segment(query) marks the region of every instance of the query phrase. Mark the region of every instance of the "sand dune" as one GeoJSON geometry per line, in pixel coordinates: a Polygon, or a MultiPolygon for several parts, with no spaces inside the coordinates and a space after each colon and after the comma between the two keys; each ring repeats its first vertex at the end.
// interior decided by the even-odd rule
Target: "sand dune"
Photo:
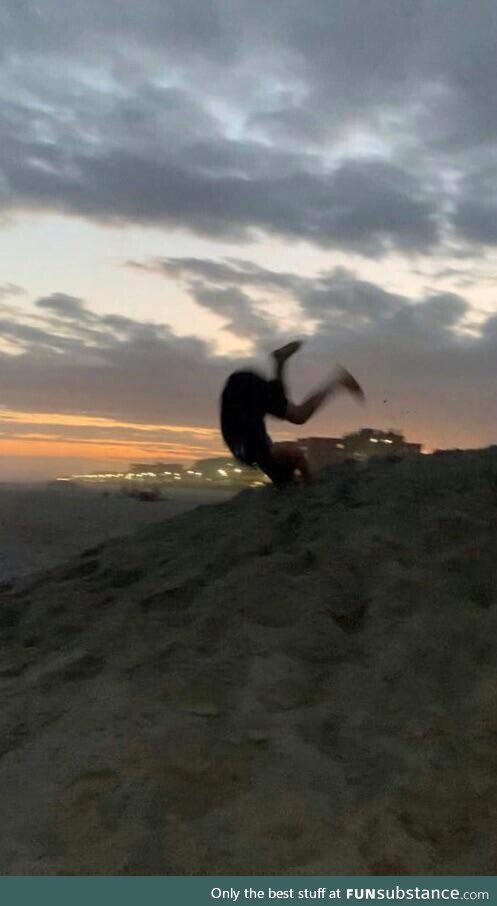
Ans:
{"type": "Polygon", "coordinates": [[[57,485],[40,483],[31,485],[0,485],[0,583],[17,575],[49,567],[70,557],[89,545],[130,532],[141,526],[173,516],[193,508],[202,503],[229,499],[233,492],[221,490],[179,490],[169,487],[164,490],[164,499],[150,505],[113,491],[105,490],[102,485],[92,488],[63,483],[57,485]]]}
{"type": "Polygon", "coordinates": [[[2,806],[1,873],[16,874],[494,874],[497,866],[495,743],[497,728],[497,526],[497,452],[493,449],[354,468],[346,465],[324,475],[308,491],[263,489],[150,526],[125,539],[103,543],[34,579],[21,580],[1,595],[2,691],[0,786],[2,806]]]}

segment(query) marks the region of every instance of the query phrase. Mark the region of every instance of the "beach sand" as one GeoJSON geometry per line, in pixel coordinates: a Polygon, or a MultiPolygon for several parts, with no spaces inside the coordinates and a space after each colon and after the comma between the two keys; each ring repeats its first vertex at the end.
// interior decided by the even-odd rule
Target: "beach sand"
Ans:
{"type": "Polygon", "coordinates": [[[99,485],[93,488],[62,482],[46,484],[0,484],[0,582],[18,575],[49,567],[79,552],[85,547],[116,536],[127,534],[141,526],[179,514],[204,503],[226,500],[233,496],[232,490],[182,490],[168,486],[163,489],[163,500],[145,503],[99,485]]]}
{"type": "Polygon", "coordinates": [[[497,525],[497,453],[494,449],[377,463],[362,468],[347,464],[322,474],[309,489],[252,491],[143,528],[127,538],[104,542],[34,578],[19,580],[3,592],[0,610],[1,665],[0,792],[2,804],[0,871],[4,874],[230,875],[495,874],[497,863],[495,741],[497,730],[497,525]]]}

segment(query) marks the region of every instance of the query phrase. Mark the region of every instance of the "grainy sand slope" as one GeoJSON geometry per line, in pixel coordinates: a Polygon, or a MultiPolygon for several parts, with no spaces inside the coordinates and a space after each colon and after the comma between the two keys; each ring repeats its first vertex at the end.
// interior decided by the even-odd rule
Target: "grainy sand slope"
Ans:
{"type": "Polygon", "coordinates": [[[2,805],[0,871],[5,874],[495,874],[497,867],[495,748],[497,729],[497,453],[490,450],[375,464],[359,472],[345,465],[308,490],[249,492],[228,503],[200,509],[91,551],[2,595],[0,798],[2,805]]]}
{"type": "Polygon", "coordinates": [[[0,583],[14,576],[53,566],[94,543],[132,532],[141,526],[173,516],[204,503],[228,499],[233,492],[221,490],[178,490],[168,487],[164,491],[164,499],[149,504],[114,492],[105,494],[101,485],[98,490],[64,483],[55,486],[40,483],[31,485],[0,485],[0,583]]]}

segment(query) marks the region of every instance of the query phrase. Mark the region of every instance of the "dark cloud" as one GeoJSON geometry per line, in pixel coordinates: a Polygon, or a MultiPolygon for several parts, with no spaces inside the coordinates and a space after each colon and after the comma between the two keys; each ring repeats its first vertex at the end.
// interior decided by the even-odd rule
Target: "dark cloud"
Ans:
{"type": "Polygon", "coordinates": [[[80,325],[74,321],[71,332],[61,333],[69,327],[64,313],[56,312],[60,332],[51,331],[52,320],[45,331],[29,323],[29,312],[19,324],[1,323],[0,328],[3,335],[18,345],[17,354],[0,353],[1,404],[10,408],[48,412],[90,413],[96,415],[145,422],[188,424],[203,424],[206,418],[212,423],[219,389],[226,367],[222,360],[211,359],[208,345],[197,339],[175,337],[166,326],[139,322],[113,315],[95,316],[93,333],[89,341],[80,325]]]}
{"type": "Polygon", "coordinates": [[[39,308],[46,309],[55,313],[61,318],[73,321],[90,321],[94,320],[94,316],[85,306],[81,299],[62,293],[55,293],[49,296],[39,298],[36,303],[39,308]]]}
{"type": "Polygon", "coordinates": [[[26,293],[25,289],[15,284],[8,282],[0,285],[0,301],[12,297],[16,297],[24,295],[26,293]]]}
{"type": "MultiPolygon", "coordinates": [[[[484,0],[476,4],[455,0],[451,7],[415,0],[381,0],[366,6],[359,0],[311,0],[304,6],[295,0],[243,3],[239,0],[208,0],[200,6],[192,0],[125,2],[9,3],[3,6],[2,36],[5,89],[0,107],[3,134],[0,203],[4,209],[53,210],[111,223],[158,223],[224,239],[247,240],[258,230],[376,256],[393,247],[407,253],[432,250],[451,223],[452,188],[442,174],[456,171],[464,177],[473,157],[496,138],[497,116],[493,102],[495,5],[484,0]]],[[[468,185],[459,200],[454,224],[463,240],[495,244],[494,211],[487,197],[468,185]]]]}
{"type": "Polygon", "coordinates": [[[225,326],[233,335],[254,341],[270,338],[276,342],[280,332],[274,319],[265,314],[255,311],[251,298],[241,290],[234,287],[219,289],[213,289],[195,284],[192,288],[192,296],[197,303],[225,319],[225,326]]]}
{"type": "Polygon", "coordinates": [[[250,261],[233,258],[226,258],[221,261],[217,260],[188,257],[161,258],[154,262],[147,263],[135,262],[127,262],[127,266],[148,271],[162,271],[167,275],[184,278],[188,281],[200,279],[209,285],[220,286],[248,286],[261,288],[267,290],[292,290],[301,286],[301,279],[297,274],[278,272],[262,267],[250,261]]]}
{"type": "MultiPolygon", "coordinates": [[[[3,6],[3,90],[0,101],[2,135],[0,205],[5,210],[50,210],[114,224],[160,224],[226,240],[246,241],[264,232],[377,257],[392,248],[407,253],[434,252],[452,225],[454,190],[448,175],[465,176],[473,156],[494,139],[497,120],[492,101],[494,4],[456,1],[450,7],[409,0],[380,0],[366,7],[355,0],[312,0],[304,6],[294,0],[245,4],[238,0],[206,0],[201,9],[194,0],[126,2],[11,3],[3,6]]],[[[487,199],[464,184],[454,223],[463,240],[495,242],[493,210],[487,199]]]]}
{"type": "Polygon", "coordinates": [[[430,9],[425,23],[431,27],[425,31],[422,62],[428,66],[433,82],[437,82],[440,89],[437,98],[438,104],[432,108],[430,122],[431,132],[442,149],[449,153],[478,149],[495,140],[497,133],[497,110],[493,100],[495,93],[495,33],[497,26],[497,10],[492,0],[481,0],[474,4],[461,0],[457,0],[451,5],[450,12],[440,4],[425,4],[430,9]]]}
{"type": "Polygon", "coordinates": [[[298,305],[303,315],[321,326],[333,325],[340,333],[368,331],[373,328],[416,332],[422,329],[449,331],[463,321],[469,310],[469,305],[462,297],[454,293],[430,293],[414,305],[404,296],[390,292],[369,281],[359,279],[356,273],[343,267],[338,267],[311,278],[289,273],[273,271],[242,260],[215,260],[185,257],[160,259],[147,265],[134,263],[133,267],[163,271],[165,275],[182,280],[194,299],[217,313],[231,317],[235,325],[238,317],[243,335],[256,341],[265,333],[259,320],[252,321],[244,315],[252,307],[252,317],[254,297],[249,294],[262,290],[282,293],[298,305]]]}
{"type": "MultiPolygon", "coordinates": [[[[82,216],[108,223],[161,223],[173,228],[183,227],[205,236],[219,236],[228,241],[253,239],[257,230],[306,240],[321,246],[347,249],[378,256],[392,247],[408,251],[429,250],[438,239],[436,201],[414,175],[389,162],[352,160],[332,168],[314,167],[304,156],[299,162],[275,148],[230,142],[220,136],[196,146],[163,147],[157,135],[148,145],[145,137],[140,136],[140,150],[129,141],[105,147],[105,136],[100,143],[96,132],[92,146],[82,138],[78,148],[58,137],[59,125],[52,117],[50,128],[57,135],[57,146],[30,135],[18,135],[10,122],[2,160],[5,186],[0,203],[7,211],[18,206],[82,216]]],[[[190,115],[187,106],[183,115],[187,123],[190,115]]]]}
{"type": "MultiPolygon", "coordinates": [[[[465,299],[453,293],[435,294],[413,301],[358,278],[353,272],[339,268],[312,278],[274,272],[239,260],[232,262],[174,258],[176,273],[196,273],[189,288],[197,302],[220,314],[237,334],[255,341],[254,355],[262,371],[270,369],[266,351],[282,339],[273,323],[261,313],[251,294],[260,290],[262,285],[277,286],[282,275],[285,291],[318,326],[290,367],[290,393],[298,400],[323,378],[334,361],[341,361],[356,371],[368,393],[368,421],[383,424],[386,417],[396,426],[402,416],[404,428],[422,441],[427,431],[441,443],[490,442],[497,398],[493,389],[497,335],[494,317],[484,322],[479,335],[471,336],[460,331],[469,310],[465,299]],[[389,399],[388,415],[381,406],[384,398],[389,399]],[[212,276],[222,284],[213,287],[212,276]],[[241,285],[236,288],[236,273],[241,285]]],[[[81,413],[152,424],[205,425],[216,428],[219,393],[228,374],[241,364],[232,358],[216,356],[207,344],[193,337],[178,337],[166,326],[115,315],[95,315],[89,337],[85,321],[69,320],[63,305],[55,308],[36,306],[35,312],[46,312],[47,322],[44,331],[40,321],[33,325],[28,309],[14,328],[3,322],[0,330],[18,347],[17,354],[0,353],[1,406],[19,410],[81,413]]],[[[365,419],[345,398],[322,412],[313,422],[312,431],[323,432],[340,431],[358,424],[365,419]]]]}
{"type": "Polygon", "coordinates": [[[200,7],[195,0],[170,0],[166,5],[158,0],[142,0],[139,6],[131,0],[102,3],[96,0],[68,0],[62,6],[55,0],[44,0],[43,5],[30,0],[5,0],[2,6],[2,43],[6,53],[11,46],[24,53],[52,53],[64,56],[77,49],[80,53],[93,49],[103,53],[106,46],[124,44],[158,47],[162,52],[165,48],[177,59],[198,54],[205,58],[231,59],[238,46],[232,23],[231,4],[225,0],[205,0],[200,7]]]}
{"type": "Polygon", "coordinates": [[[301,83],[304,102],[287,92],[275,93],[259,116],[259,124],[264,117],[273,135],[281,129],[288,138],[297,128],[301,141],[310,130],[311,139],[340,134],[359,123],[371,131],[394,139],[396,133],[416,132],[410,137],[422,147],[452,155],[494,140],[497,128],[497,110],[491,99],[495,92],[495,32],[497,25],[497,13],[493,0],[481,0],[477,3],[455,0],[450,6],[417,0],[378,0],[373,4],[365,4],[360,0],[310,0],[304,6],[297,1],[278,0],[270,5],[259,0],[251,4],[254,43],[277,54],[282,68],[301,83]]]}
{"type": "Polygon", "coordinates": [[[395,314],[405,306],[405,299],[384,290],[380,287],[369,282],[358,279],[354,273],[342,268],[337,268],[330,273],[321,275],[317,280],[307,281],[307,286],[303,287],[298,297],[303,309],[310,315],[324,323],[332,317],[342,326],[347,322],[357,325],[361,323],[375,323],[395,314]]]}
{"type": "Polygon", "coordinates": [[[75,341],[67,338],[62,335],[52,333],[29,324],[17,323],[11,320],[0,319],[0,334],[3,338],[18,344],[22,348],[37,351],[44,349],[54,352],[66,350],[74,350],[75,346],[75,341]]]}
{"type": "Polygon", "coordinates": [[[460,185],[459,195],[453,218],[453,226],[459,237],[476,244],[493,246],[497,245],[497,197],[495,189],[497,178],[497,167],[493,164],[484,163],[465,176],[460,185]]]}
{"type": "Polygon", "coordinates": [[[433,120],[440,111],[447,111],[439,126],[452,140],[462,131],[465,114],[474,111],[465,135],[495,127],[495,117],[489,116],[488,96],[493,91],[496,12],[493,0],[453,0],[449,6],[414,0],[379,0],[366,5],[360,0],[310,0],[304,5],[297,0],[254,0],[249,5],[240,0],[171,0],[166,5],[158,0],[107,2],[68,0],[63,5],[54,0],[38,4],[29,0],[6,0],[2,7],[2,41],[6,58],[54,57],[83,60],[86,66],[114,65],[114,73],[122,77],[126,56],[155,72],[154,65],[160,60],[162,75],[186,78],[191,70],[198,78],[202,65],[210,81],[202,90],[224,88],[225,97],[244,91],[249,110],[256,115],[294,110],[296,122],[300,111],[302,135],[309,128],[309,117],[327,112],[335,127],[367,111],[397,108],[418,96],[423,85],[432,87],[431,104],[426,103],[433,120]],[[307,103],[294,103],[299,94],[307,103]]]}

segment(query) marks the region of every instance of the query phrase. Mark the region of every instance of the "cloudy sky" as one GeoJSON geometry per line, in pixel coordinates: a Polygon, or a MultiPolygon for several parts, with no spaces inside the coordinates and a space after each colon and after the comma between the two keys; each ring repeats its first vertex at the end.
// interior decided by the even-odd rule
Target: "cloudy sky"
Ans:
{"type": "MultiPolygon", "coordinates": [[[[338,361],[350,367],[369,394],[366,412],[345,398],[329,405],[302,433],[337,435],[363,425],[398,428],[427,447],[487,445],[497,438],[497,314],[494,280],[497,251],[497,5],[491,0],[140,0],[3,0],[0,14],[0,480],[49,476],[155,458],[188,461],[223,450],[217,427],[218,394],[227,375],[242,362],[266,369],[268,350],[297,335],[308,340],[289,368],[290,391],[297,400],[338,361]]],[[[291,437],[295,432],[274,421],[274,437],[291,437]]]]}

